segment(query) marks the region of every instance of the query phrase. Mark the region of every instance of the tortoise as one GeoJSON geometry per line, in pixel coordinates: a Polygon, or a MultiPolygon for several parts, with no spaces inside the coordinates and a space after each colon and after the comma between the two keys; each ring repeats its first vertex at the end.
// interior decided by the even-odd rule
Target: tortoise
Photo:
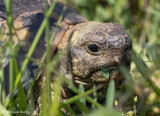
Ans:
{"type": "MultiPolygon", "coordinates": [[[[91,21],[87,20],[74,9],[68,5],[64,13],[62,21],[59,26],[58,30],[51,45],[51,52],[52,56],[59,52],[63,53],[62,58],[58,64],[56,68],[63,76],[71,80],[77,84],[81,83],[85,85],[89,85],[100,84],[102,83],[106,85],[112,79],[117,81],[121,80],[123,76],[120,72],[119,67],[121,65],[126,65],[129,69],[131,60],[131,52],[132,48],[131,46],[132,42],[124,27],[119,24],[115,23],[106,23],[91,21]],[[107,68],[109,71],[109,79],[106,79],[102,73],[102,68],[107,68]]],[[[27,53],[42,22],[44,18],[44,13],[43,11],[44,7],[43,0],[12,0],[12,6],[13,26],[12,24],[13,32],[13,41],[15,45],[21,45],[21,49],[19,50],[17,59],[19,67],[23,64],[24,57],[27,53]]],[[[49,19],[50,33],[50,37],[55,30],[57,22],[60,15],[62,14],[63,10],[62,10],[65,5],[62,1],[58,1],[55,6],[54,10],[51,15],[49,19]]],[[[27,67],[26,71],[28,74],[24,73],[21,79],[22,83],[25,88],[31,83],[35,75],[35,73],[38,67],[38,64],[32,61],[30,61],[27,67]]],[[[6,19],[6,14],[5,9],[4,0],[0,0],[0,16],[2,27],[4,27],[4,35],[0,40],[4,42],[7,41],[8,35],[8,27],[6,19]]],[[[46,50],[45,37],[45,33],[43,33],[33,54],[32,57],[36,59],[41,59],[43,55],[46,50]]],[[[9,74],[8,76],[9,68],[9,59],[4,62],[5,76],[5,81],[6,93],[8,93],[9,83],[9,74]]],[[[43,76],[39,76],[41,77],[37,77],[37,82],[40,81],[43,76]]],[[[51,3],[51,1],[48,2],[51,3]]]]}

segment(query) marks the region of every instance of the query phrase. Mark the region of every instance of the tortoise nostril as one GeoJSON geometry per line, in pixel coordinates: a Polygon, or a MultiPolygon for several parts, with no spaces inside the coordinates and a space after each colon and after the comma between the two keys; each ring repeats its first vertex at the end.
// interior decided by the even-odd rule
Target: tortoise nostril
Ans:
{"type": "Polygon", "coordinates": [[[124,47],[123,45],[123,49],[122,47],[123,51],[127,51],[132,48],[131,47],[130,45],[125,45],[124,47]]]}

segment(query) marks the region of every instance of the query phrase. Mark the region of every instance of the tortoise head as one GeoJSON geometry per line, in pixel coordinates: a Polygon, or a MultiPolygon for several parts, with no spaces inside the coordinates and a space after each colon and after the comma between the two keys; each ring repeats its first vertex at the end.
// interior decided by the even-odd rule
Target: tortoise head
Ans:
{"type": "Polygon", "coordinates": [[[68,76],[77,82],[90,83],[99,83],[106,82],[110,79],[113,79],[118,80],[122,78],[122,76],[119,70],[119,66],[121,65],[125,65],[130,68],[131,56],[131,40],[130,38],[122,26],[118,24],[110,23],[91,22],[87,22],[85,23],[77,24],[77,25],[70,28],[66,33],[61,43],[57,48],[63,51],[66,51],[67,46],[69,46],[68,52],[65,56],[61,61],[60,65],[61,69],[60,69],[65,76],[68,76]],[[109,79],[107,79],[104,77],[101,70],[103,68],[107,68],[109,71],[109,79]]]}

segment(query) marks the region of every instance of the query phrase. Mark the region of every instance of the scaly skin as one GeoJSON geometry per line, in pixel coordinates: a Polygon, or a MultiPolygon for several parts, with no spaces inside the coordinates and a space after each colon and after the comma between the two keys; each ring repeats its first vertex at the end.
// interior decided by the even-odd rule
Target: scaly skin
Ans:
{"type": "Polygon", "coordinates": [[[101,71],[101,68],[108,68],[109,70],[110,79],[121,80],[122,76],[119,71],[118,67],[121,65],[125,65],[129,67],[131,59],[131,40],[126,32],[122,26],[118,24],[110,23],[91,22],[87,22],[85,23],[77,24],[69,29],[64,36],[64,37],[61,43],[58,47],[58,50],[65,52],[68,45],[70,44],[70,48],[69,51],[64,57],[61,61],[60,68],[61,73],[74,80],[78,82],[91,83],[99,83],[108,82],[108,81],[103,75],[101,71]],[[93,44],[97,46],[99,50],[100,51],[94,52],[93,52],[87,47],[92,44],[93,44]]]}

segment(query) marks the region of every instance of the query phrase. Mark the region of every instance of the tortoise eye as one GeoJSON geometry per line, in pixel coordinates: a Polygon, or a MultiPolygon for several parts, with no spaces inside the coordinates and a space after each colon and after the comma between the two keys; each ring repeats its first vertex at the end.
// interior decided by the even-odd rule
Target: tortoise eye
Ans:
{"type": "Polygon", "coordinates": [[[89,45],[88,44],[88,49],[92,52],[98,52],[99,51],[99,47],[97,45],[93,44],[89,45]]]}
{"type": "Polygon", "coordinates": [[[96,55],[100,54],[100,49],[99,45],[95,44],[91,44],[87,45],[87,52],[89,52],[91,54],[96,55]]]}

